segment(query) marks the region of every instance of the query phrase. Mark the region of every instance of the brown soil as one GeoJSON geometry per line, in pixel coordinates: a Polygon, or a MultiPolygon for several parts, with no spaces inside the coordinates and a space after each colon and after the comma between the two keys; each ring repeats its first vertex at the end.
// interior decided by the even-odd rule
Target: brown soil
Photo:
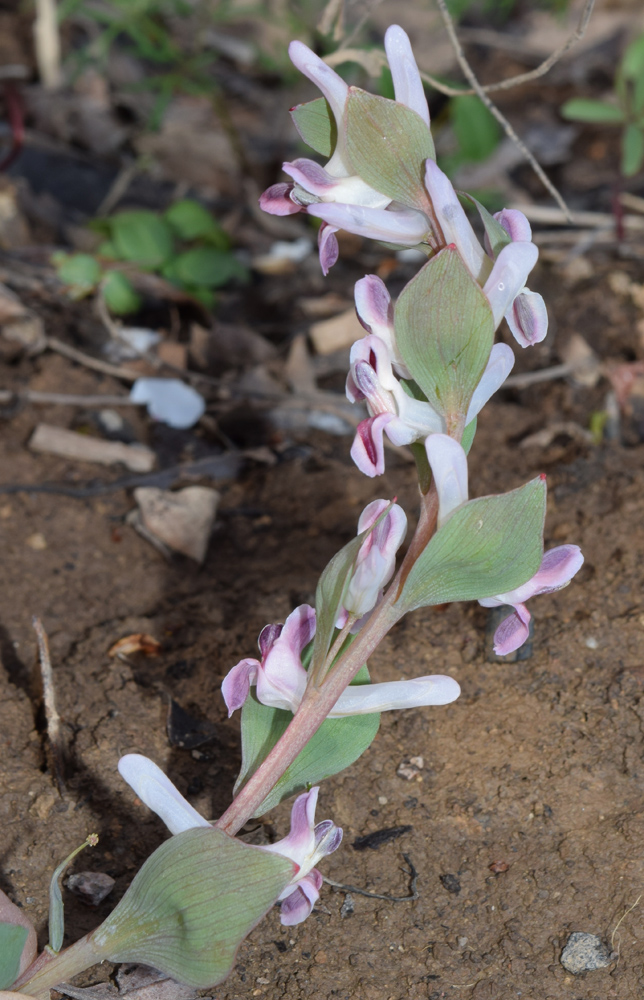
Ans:
{"type": "MultiPolygon", "coordinates": [[[[560,436],[547,448],[520,448],[521,438],[554,421],[576,420],[584,426],[606,392],[557,382],[509,394],[485,409],[471,458],[471,484],[474,495],[513,488],[543,470],[549,474],[546,546],[568,541],[581,544],[587,563],[568,590],[533,601],[536,628],[531,658],[515,663],[490,661],[485,637],[487,612],[473,604],[416,612],[397,628],[370,664],[378,680],[441,671],[458,678],[464,693],[453,706],[385,715],[375,743],[358,763],[322,786],[318,815],[344,826],[344,847],[323,864],[324,874],[339,882],[386,894],[404,895],[410,887],[401,852],[407,853],[418,873],[418,900],[393,903],[353,895],[354,912],[343,916],[344,891],[325,887],[315,914],[298,928],[282,928],[274,910],[241,947],[235,970],[216,998],[432,998],[641,998],[644,981],[644,924],[639,906],[613,929],[644,890],[643,704],[644,447],[588,446],[560,436]],[[599,934],[617,954],[610,968],[572,977],[559,963],[562,947],[573,930],[599,934]],[[409,823],[411,831],[375,850],[356,852],[351,843],[366,833],[409,823]],[[396,775],[400,762],[422,755],[425,767],[411,782],[396,775]]],[[[226,806],[239,762],[238,720],[227,721],[219,689],[223,675],[239,657],[252,654],[259,628],[313,597],[317,576],[336,549],[352,535],[359,511],[373,497],[397,495],[410,514],[415,508],[414,468],[394,454],[383,481],[369,482],[348,459],[348,440],[317,435],[272,468],[254,466],[239,481],[219,484],[224,496],[217,528],[203,569],[181,558],[169,563],[122,521],[133,503],[126,492],[82,500],[37,493],[0,496],[3,563],[0,793],[2,886],[34,920],[45,944],[48,882],[54,866],[94,829],[100,845],[77,860],[75,868],[106,871],[117,879],[117,889],[96,912],[66,893],[68,941],[97,926],[145,858],[166,837],[163,826],[137,801],[115,771],[120,755],[140,751],[157,761],[203,814],[216,817],[226,806]],[[31,697],[35,645],[30,615],[39,615],[50,635],[58,702],[67,742],[66,793],[61,799],[45,762],[42,720],[31,697]],[[216,724],[216,737],[195,751],[169,747],[165,717],[170,696],[192,715],[216,724]],[[132,632],[149,632],[163,643],[160,657],[125,661],[106,655],[112,642],[132,632]]],[[[519,360],[530,367],[547,365],[564,335],[578,329],[602,355],[626,359],[638,352],[632,309],[611,294],[605,275],[615,264],[597,262],[597,277],[571,291],[553,286],[549,301],[557,339],[519,360]]],[[[62,461],[31,455],[24,445],[37,418],[66,425],[73,414],[60,408],[25,410],[3,426],[0,444],[4,482],[64,482],[79,472],[62,461]]],[[[30,387],[96,392],[97,377],[50,355],[31,363],[30,387]]],[[[253,836],[282,836],[287,830],[289,807],[284,803],[253,836]]],[[[110,976],[105,966],[84,982],[110,976]]]]}

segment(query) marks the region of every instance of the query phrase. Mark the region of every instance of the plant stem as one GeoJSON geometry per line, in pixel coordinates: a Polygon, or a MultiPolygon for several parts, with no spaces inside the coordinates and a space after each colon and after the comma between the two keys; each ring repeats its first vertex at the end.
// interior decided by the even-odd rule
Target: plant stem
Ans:
{"type": "Polygon", "coordinates": [[[105,954],[96,945],[90,933],[56,955],[46,951],[43,952],[12,987],[12,991],[48,1000],[50,989],[105,959],[105,954]]]}

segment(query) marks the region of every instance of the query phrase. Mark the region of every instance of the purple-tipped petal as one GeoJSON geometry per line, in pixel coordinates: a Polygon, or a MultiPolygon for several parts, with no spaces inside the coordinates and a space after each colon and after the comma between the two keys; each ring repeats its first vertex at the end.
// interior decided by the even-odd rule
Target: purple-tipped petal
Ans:
{"type": "Polygon", "coordinates": [[[385,472],[383,430],[395,417],[390,413],[383,413],[375,417],[365,419],[359,423],[350,453],[353,460],[360,471],[372,478],[385,472]]]}
{"type": "Polygon", "coordinates": [[[542,296],[525,288],[516,297],[505,317],[511,331],[519,345],[525,348],[541,342],[546,337],[548,329],[548,316],[546,306],[542,296]]]}
{"type": "Polygon", "coordinates": [[[176,834],[192,828],[212,826],[183,797],[162,770],[147,757],[137,754],[127,754],[118,761],[118,771],[140,799],[162,819],[172,834],[176,834]]]}
{"type": "Polygon", "coordinates": [[[407,518],[402,508],[385,500],[376,500],[369,504],[362,513],[358,525],[358,535],[373,528],[363,542],[357,555],[353,572],[343,603],[347,611],[354,616],[363,616],[375,607],[383,587],[389,582],[395,569],[396,553],[406,533],[407,527],[407,518]],[[376,521],[387,511],[377,526],[376,521]]]}
{"type": "Polygon", "coordinates": [[[262,659],[266,657],[281,634],[283,629],[284,625],[279,623],[266,625],[262,630],[258,639],[258,645],[262,659]]]}
{"type": "Polygon", "coordinates": [[[529,625],[531,617],[526,605],[518,604],[513,613],[501,622],[494,635],[494,651],[498,656],[508,655],[520,647],[529,638],[529,625]]]}
{"type": "Polygon", "coordinates": [[[263,211],[278,216],[285,216],[295,214],[303,210],[301,206],[294,203],[289,196],[293,188],[293,184],[283,183],[278,183],[270,187],[262,193],[259,200],[259,204],[263,211]]]}
{"type": "Polygon", "coordinates": [[[488,362],[480,381],[477,386],[471,399],[466,418],[466,425],[476,416],[491,397],[502,385],[512,370],[516,358],[511,348],[504,344],[495,344],[492,348],[488,362]]]}
{"type": "Polygon", "coordinates": [[[356,283],[354,292],[357,315],[361,324],[369,334],[373,334],[386,341],[390,336],[390,332],[393,326],[393,308],[390,295],[383,281],[375,275],[367,275],[356,283]]]}
{"type": "Polygon", "coordinates": [[[280,641],[287,645],[289,649],[295,656],[299,657],[304,649],[314,637],[316,628],[316,614],[314,608],[307,604],[303,604],[295,609],[287,618],[280,636],[280,641]]]}
{"type": "Polygon", "coordinates": [[[420,115],[429,129],[430,115],[421,79],[408,36],[402,28],[397,25],[392,25],[387,30],[384,40],[385,49],[392,75],[395,95],[395,99],[420,115]]]}
{"type": "Polygon", "coordinates": [[[309,874],[302,878],[281,903],[280,920],[283,926],[294,926],[304,921],[310,914],[315,903],[319,897],[319,893],[323,883],[322,877],[318,870],[313,868],[309,874]]]}
{"type": "Polygon", "coordinates": [[[348,92],[348,86],[337,73],[328,66],[310,49],[303,42],[294,41],[289,44],[289,56],[293,64],[318,87],[330,105],[336,121],[340,123],[342,119],[348,92]]]}
{"type": "Polygon", "coordinates": [[[333,265],[337,262],[339,255],[339,245],[335,234],[338,229],[322,221],[318,234],[318,243],[320,264],[323,274],[326,276],[333,265]]]}
{"type": "Polygon", "coordinates": [[[257,672],[256,683],[257,698],[262,704],[295,712],[300,704],[306,685],[306,672],[301,661],[301,653],[315,633],[315,610],[307,605],[301,605],[287,619],[279,637],[274,643],[257,672]]]}
{"type": "Polygon", "coordinates": [[[339,182],[315,161],[303,157],[292,162],[284,162],[282,168],[294,181],[310,193],[322,197],[339,182]]]}
{"type": "Polygon", "coordinates": [[[433,675],[402,681],[350,686],[345,690],[336,703],[329,717],[333,718],[432,705],[442,705],[450,703],[457,699],[460,694],[460,687],[454,679],[444,675],[433,675]]]}
{"type": "Polygon", "coordinates": [[[427,219],[420,213],[413,210],[389,211],[385,209],[370,208],[355,204],[322,203],[308,206],[307,213],[325,221],[336,228],[372,239],[408,246],[414,246],[422,242],[428,231],[427,219]]]}
{"type": "Polygon", "coordinates": [[[564,545],[553,548],[544,554],[540,567],[533,577],[524,584],[512,591],[479,601],[484,606],[496,606],[506,604],[516,606],[525,602],[535,596],[546,593],[554,592],[566,586],[583,565],[584,558],[579,547],[575,545],[564,545]],[[496,603],[487,603],[492,601],[496,603]]]}
{"type": "Polygon", "coordinates": [[[480,282],[487,276],[489,261],[475,234],[464,210],[449,179],[433,160],[429,159],[426,162],[425,184],[438,222],[441,227],[445,245],[455,244],[466,266],[472,275],[480,282]]]}
{"type": "Polygon", "coordinates": [[[538,249],[533,243],[517,242],[505,246],[499,253],[483,289],[492,310],[496,328],[510,308],[515,298],[524,287],[529,273],[535,265],[538,257],[538,249]]]}
{"type": "Polygon", "coordinates": [[[222,683],[221,692],[227,707],[229,717],[238,709],[242,707],[248,697],[251,685],[257,682],[258,673],[261,672],[261,664],[256,659],[248,658],[240,661],[229,671],[222,683]]]}
{"type": "Polygon", "coordinates": [[[440,527],[451,513],[468,499],[468,476],[467,457],[460,443],[445,434],[432,434],[427,437],[425,444],[428,459],[438,494],[439,504],[438,526],[440,527]]]}
{"type": "Polygon", "coordinates": [[[521,211],[514,209],[504,209],[494,215],[494,217],[503,227],[510,236],[512,241],[530,242],[532,239],[532,232],[530,224],[527,218],[521,211]]]}

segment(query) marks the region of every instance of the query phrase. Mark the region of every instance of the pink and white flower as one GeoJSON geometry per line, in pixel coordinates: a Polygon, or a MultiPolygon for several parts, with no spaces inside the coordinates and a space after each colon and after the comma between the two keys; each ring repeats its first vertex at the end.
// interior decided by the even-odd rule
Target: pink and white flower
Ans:
{"type": "MultiPolygon", "coordinates": [[[[342,841],[342,831],[330,819],[314,824],[319,787],[314,787],[308,792],[297,797],[292,807],[290,834],[274,844],[255,848],[284,856],[294,863],[296,870],[294,877],[278,898],[281,903],[281,923],[290,926],[300,923],[308,917],[319,895],[323,879],[315,865],[323,858],[337,849],[342,841]]],[[[191,806],[161,769],[147,757],[137,754],[128,754],[120,759],[118,768],[121,775],[134,791],[139,799],[161,818],[173,835],[198,827],[212,828],[211,824],[191,806]]]]}
{"type": "MultiPolygon", "coordinates": [[[[407,393],[393,371],[392,351],[381,337],[371,334],[353,344],[350,356],[351,366],[346,385],[346,394],[351,402],[365,401],[370,417],[360,422],[351,450],[351,456],[360,470],[370,477],[383,474],[385,466],[383,433],[394,445],[401,446],[424,440],[430,435],[444,433],[446,429],[444,418],[425,400],[418,400],[407,393]]],[[[497,389],[503,384],[514,364],[514,354],[506,344],[495,344],[492,349],[486,368],[472,397],[466,416],[466,425],[474,418],[497,389]]]]}
{"type": "MultiPolygon", "coordinates": [[[[367,184],[351,170],[344,147],[344,115],[349,89],[344,81],[303,43],[294,40],[289,47],[289,55],[295,66],[319,88],[329,104],[337,125],[338,140],[331,158],[324,168],[310,159],[301,158],[282,166],[293,182],[273,185],[260,197],[260,206],[270,214],[285,215],[303,211],[322,220],[319,238],[320,259],[323,272],[327,273],[338,257],[337,230],[344,229],[355,234],[411,247],[422,242],[429,230],[429,223],[424,214],[404,206],[392,206],[391,199],[367,184]]],[[[421,80],[406,33],[399,26],[393,25],[385,33],[385,45],[393,80],[396,100],[417,113],[429,130],[429,112],[421,80]]]]}
{"type": "Polygon", "coordinates": [[[525,602],[531,598],[542,594],[551,593],[564,588],[583,565],[584,558],[578,545],[563,545],[550,550],[544,554],[540,567],[536,574],[523,585],[510,592],[478,600],[483,607],[494,607],[509,605],[514,608],[514,612],[501,622],[495,633],[494,640],[494,649],[497,655],[506,655],[518,649],[528,638],[531,616],[525,602]]]}
{"type": "Polygon", "coordinates": [[[343,627],[348,615],[361,617],[372,611],[380,599],[383,589],[393,575],[396,562],[396,554],[405,536],[407,529],[407,518],[403,509],[396,503],[391,504],[386,500],[380,499],[372,502],[365,508],[359,519],[357,533],[369,532],[361,546],[355,562],[353,573],[343,600],[344,613],[336,623],[337,627],[343,627]]]}

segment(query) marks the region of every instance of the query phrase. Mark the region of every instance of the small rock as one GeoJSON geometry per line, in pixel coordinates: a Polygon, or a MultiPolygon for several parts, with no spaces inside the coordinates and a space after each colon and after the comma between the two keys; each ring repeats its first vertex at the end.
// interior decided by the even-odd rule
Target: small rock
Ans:
{"type": "Polygon", "coordinates": [[[424,760],[422,756],[413,756],[402,761],[396,771],[397,776],[405,780],[409,781],[417,778],[421,780],[419,773],[424,767],[424,760]]]}
{"type": "Polygon", "coordinates": [[[26,539],[26,545],[36,551],[40,551],[47,548],[47,542],[43,534],[37,531],[26,539]]]}
{"type": "Polygon", "coordinates": [[[353,914],[355,909],[355,904],[353,896],[349,893],[347,893],[341,908],[340,913],[341,918],[345,918],[353,914]]]}
{"type": "Polygon", "coordinates": [[[439,879],[444,888],[451,894],[459,894],[461,890],[461,883],[456,874],[446,873],[440,875],[439,879]]]}
{"type": "Polygon", "coordinates": [[[89,906],[97,906],[104,900],[111,891],[115,883],[114,879],[106,873],[86,871],[73,874],[66,879],[65,886],[89,906]]]}
{"type": "Polygon", "coordinates": [[[611,964],[611,955],[599,936],[583,932],[574,932],[570,936],[563,950],[560,961],[564,968],[571,973],[576,975],[585,972],[607,967],[611,964]]]}
{"type": "MultiPolygon", "coordinates": [[[[139,508],[140,524],[146,537],[152,536],[172,550],[186,555],[200,564],[204,559],[215,518],[220,495],[216,490],[207,487],[191,486],[175,492],[168,491],[153,487],[140,487],[133,492],[139,508]]],[[[140,527],[134,520],[135,527],[140,527]]]]}
{"type": "Polygon", "coordinates": [[[134,403],[146,404],[150,416],[175,428],[186,429],[194,426],[204,413],[206,407],[205,400],[195,389],[178,379],[150,378],[139,378],[134,383],[130,392],[130,400],[134,403]]]}

